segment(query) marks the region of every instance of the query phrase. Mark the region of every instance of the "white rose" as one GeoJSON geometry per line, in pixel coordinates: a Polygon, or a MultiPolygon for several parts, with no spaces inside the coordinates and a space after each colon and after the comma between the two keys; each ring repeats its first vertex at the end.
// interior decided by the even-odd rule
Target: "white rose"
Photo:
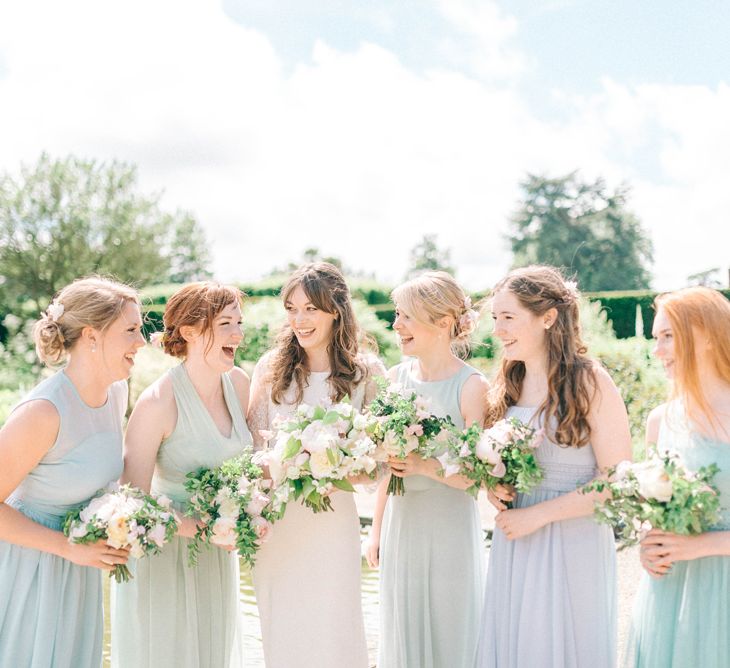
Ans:
{"type": "Polygon", "coordinates": [[[445,453],[440,456],[436,458],[441,465],[445,478],[455,474],[459,473],[461,467],[456,463],[452,462],[449,453],[445,453]]]}
{"type": "Polygon", "coordinates": [[[624,460],[619,462],[616,468],[614,477],[616,481],[621,481],[625,479],[627,475],[632,469],[632,462],[628,460],[624,460]]]}
{"type": "Polygon", "coordinates": [[[665,472],[663,463],[659,460],[652,460],[634,465],[634,471],[639,487],[639,493],[647,499],[654,499],[660,502],[667,502],[671,500],[673,491],[671,481],[665,472]]]}
{"type": "Polygon", "coordinates": [[[236,543],[236,521],[231,518],[221,517],[216,520],[212,527],[212,532],[211,543],[222,546],[235,547],[236,543]]]}
{"type": "Polygon", "coordinates": [[[514,437],[514,427],[505,419],[499,421],[484,432],[487,434],[498,443],[504,446],[508,444],[514,437]]]}
{"type": "Polygon", "coordinates": [[[488,432],[484,432],[477,443],[475,451],[477,457],[481,460],[493,465],[494,466],[501,462],[501,449],[498,443],[491,439],[488,432]]]}
{"type": "Polygon", "coordinates": [[[116,515],[109,520],[107,527],[107,544],[117,549],[122,547],[127,544],[128,528],[126,518],[122,515],[116,515]]]}
{"type": "Polygon", "coordinates": [[[259,492],[255,491],[252,495],[250,500],[245,508],[245,512],[251,516],[255,516],[260,515],[263,509],[269,503],[269,498],[259,492]]]}
{"type": "Polygon", "coordinates": [[[145,552],[143,546],[137,539],[130,544],[130,556],[137,559],[141,558],[145,556],[145,552]]]}
{"type": "Polygon", "coordinates": [[[82,538],[87,535],[87,531],[86,524],[80,525],[82,524],[76,524],[73,528],[70,533],[70,537],[73,539],[77,539],[82,538]]]}
{"type": "Polygon", "coordinates": [[[316,479],[332,476],[337,467],[342,462],[342,455],[340,451],[331,449],[319,451],[312,453],[309,461],[312,475],[316,479]],[[334,457],[334,465],[330,462],[329,453],[334,457]]]}
{"type": "Polygon", "coordinates": [[[362,431],[366,429],[368,425],[368,421],[366,417],[362,414],[359,413],[354,416],[353,421],[353,428],[358,431],[362,431]]]}
{"type": "Polygon", "coordinates": [[[320,421],[309,424],[302,432],[301,439],[303,449],[311,453],[316,451],[320,451],[335,445],[339,437],[338,431],[331,426],[325,425],[320,421]]]}

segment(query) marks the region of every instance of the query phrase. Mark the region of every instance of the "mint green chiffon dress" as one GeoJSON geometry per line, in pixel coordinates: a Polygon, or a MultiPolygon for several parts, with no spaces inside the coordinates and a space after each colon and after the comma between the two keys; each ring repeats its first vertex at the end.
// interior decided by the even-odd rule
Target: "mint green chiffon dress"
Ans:
{"type": "MultiPolygon", "coordinates": [[[[483,589],[483,545],[476,500],[465,492],[424,476],[415,475],[403,478],[405,495],[388,497],[381,534],[380,559],[380,638],[378,668],[441,668],[472,667],[475,658],[480,625],[481,600],[483,589]]],[[[439,417],[450,416],[457,428],[465,427],[460,410],[461,391],[467,379],[479,371],[467,365],[448,380],[428,382],[420,381],[411,376],[411,361],[397,366],[397,381],[431,401],[431,411],[439,417]]]]}
{"type": "MultiPolygon", "coordinates": [[[[730,664],[730,556],[712,556],[692,560],[675,562],[668,574],[657,580],[645,573],[636,596],[624,665],[640,668],[727,668],[730,664]]],[[[657,450],[677,453],[689,469],[694,471],[713,462],[721,469],[713,480],[720,494],[721,520],[713,527],[713,531],[730,531],[730,444],[702,436],[690,429],[680,401],[669,402],[658,436],[657,450]]]]}
{"type": "MultiPolygon", "coordinates": [[[[235,668],[243,665],[243,642],[239,604],[239,573],[238,554],[214,546],[201,550],[196,567],[188,566],[188,538],[176,537],[158,555],[129,561],[134,580],[112,586],[112,666],[116,668],[235,668]]],[[[185,475],[202,467],[214,467],[235,456],[251,445],[251,437],[230,377],[226,373],[222,377],[224,396],[233,424],[231,436],[227,438],[221,434],[191,382],[184,365],[180,364],[169,371],[179,416],[174,431],[160,446],[151,487],[151,492],[168,496],[181,514],[190,495],[184,490],[185,475]]]]}
{"type": "MultiPolygon", "coordinates": [[[[80,566],[53,554],[0,541],[0,666],[11,668],[100,668],[102,659],[103,632],[102,591],[102,570],[80,566]]],[[[122,472],[122,422],[127,403],[127,385],[124,381],[112,384],[104,405],[95,409],[84,403],[65,371],[59,371],[35,387],[18,405],[34,400],[45,400],[54,405],[60,416],[59,432],[54,445],[4,502],[39,524],[60,532],[66,512],[86,505],[99,489],[118,479],[122,472]]]]}

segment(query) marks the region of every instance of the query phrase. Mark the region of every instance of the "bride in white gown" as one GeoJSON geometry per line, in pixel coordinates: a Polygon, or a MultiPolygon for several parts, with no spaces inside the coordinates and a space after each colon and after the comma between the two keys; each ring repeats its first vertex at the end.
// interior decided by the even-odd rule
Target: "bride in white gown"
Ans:
{"type": "MultiPolygon", "coordinates": [[[[253,574],[267,668],[365,668],[368,662],[361,602],[359,520],[352,493],[337,491],[331,495],[332,511],[315,514],[297,501],[289,501],[283,520],[277,521],[271,539],[260,548],[253,574]]],[[[377,389],[374,376],[385,376],[385,367],[374,357],[358,353],[360,333],[353,312],[349,290],[339,270],[328,262],[304,265],[293,274],[282,290],[282,299],[287,315],[287,323],[278,337],[276,347],[259,360],[253,376],[248,421],[257,448],[267,447],[261,431],[270,430],[276,415],[290,416],[299,404],[317,405],[328,399],[337,401],[348,395],[357,410],[374,399],[377,389]]]]}

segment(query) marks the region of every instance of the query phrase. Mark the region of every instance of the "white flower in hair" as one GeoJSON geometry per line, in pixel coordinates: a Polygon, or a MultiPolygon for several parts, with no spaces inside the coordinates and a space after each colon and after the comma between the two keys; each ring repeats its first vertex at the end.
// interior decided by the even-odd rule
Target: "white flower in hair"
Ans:
{"type": "Polygon", "coordinates": [[[466,296],[464,300],[464,309],[467,311],[471,309],[472,307],[472,301],[470,297],[466,296]]]}
{"type": "Polygon", "coordinates": [[[577,282],[573,280],[568,280],[564,282],[566,287],[571,293],[573,293],[577,292],[577,282]]]}
{"type": "Polygon", "coordinates": [[[59,302],[55,301],[51,303],[47,309],[47,315],[52,321],[57,322],[64,313],[64,305],[59,302]]]}

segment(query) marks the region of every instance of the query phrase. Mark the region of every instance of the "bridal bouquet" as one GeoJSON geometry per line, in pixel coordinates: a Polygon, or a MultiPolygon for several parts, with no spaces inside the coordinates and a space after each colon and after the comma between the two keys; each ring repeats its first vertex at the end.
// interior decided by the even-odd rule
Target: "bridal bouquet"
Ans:
{"type": "Polygon", "coordinates": [[[260,544],[268,538],[275,515],[270,506],[270,498],[265,492],[261,468],[254,463],[251,453],[247,453],[227,461],[215,468],[201,468],[194,472],[188,473],[185,488],[191,495],[186,508],[186,515],[197,517],[200,521],[195,534],[188,544],[188,559],[191,566],[196,564],[202,545],[215,545],[236,548],[244,561],[250,566],[254,565],[256,552],[260,544]]]}
{"type": "Polygon", "coordinates": [[[453,432],[448,451],[438,458],[445,476],[455,473],[462,474],[474,482],[466,491],[476,497],[482,485],[491,490],[498,484],[510,485],[522,493],[528,492],[542,480],[543,474],[535,458],[534,451],[541,443],[542,433],[514,418],[507,418],[499,421],[490,428],[483,430],[476,424],[460,432],[453,432]]]}
{"type": "MultiPolygon", "coordinates": [[[[155,497],[128,485],[114,487],[92,499],[86,507],[70,511],[66,516],[62,530],[72,543],[93,543],[101,539],[114,548],[129,548],[131,557],[139,558],[159,553],[162,548],[177,532],[178,520],[171,506],[170,500],[163,496],[155,497]]],[[[126,564],[117,564],[111,572],[117,583],[126,582],[132,577],[126,564]]]]}
{"type": "Polygon", "coordinates": [[[376,420],[359,413],[344,399],[340,403],[312,406],[300,403],[292,417],[275,420],[276,433],[270,432],[263,434],[276,440],[273,448],[257,454],[257,461],[268,466],[275,490],[273,504],[274,509],[281,510],[290,499],[301,499],[302,503],[316,512],[331,510],[329,494],[334,488],[351,492],[355,490],[347,478],[364,473],[371,476],[376,469],[378,455],[376,445],[372,438],[377,426],[376,420]]]}
{"type": "MultiPolygon", "coordinates": [[[[449,434],[454,425],[449,418],[439,418],[432,414],[427,400],[421,397],[413,390],[405,389],[399,384],[378,380],[380,391],[369,407],[369,414],[377,419],[377,424],[373,437],[384,456],[404,459],[413,451],[425,459],[433,457],[447,446],[449,434]]],[[[391,474],[387,492],[394,495],[404,495],[403,479],[391,474]]]]}
{"type": "Polygon", "coordinates": [[[635,463],[624,461],[608,470],[608,479],[597,479],[581,488],[582,493],[610,491],[611,496],[605,500],[597,503],[595,512],[598,520],[615,528],[624,547],[636,544],[641,540],[643,533],[653,528],[668,532],[686,535],[704,533],[718,521],[719,497],[711,482],[713,477],[719,469],[714,463],[695,472],[689,471],[677,456],[666,453],[660,455],[655,453],[646,461],[635,463]]]}

